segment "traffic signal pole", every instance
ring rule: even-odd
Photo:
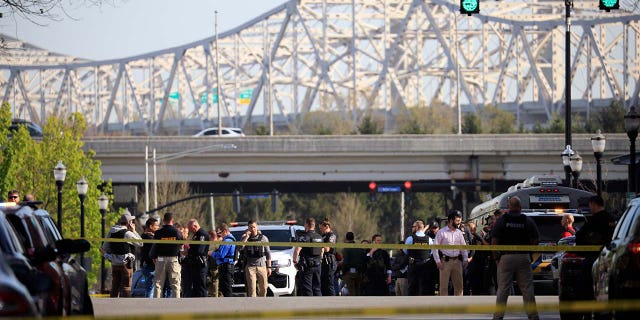
[[[405,231],[404,227],[405,223],[405,197],[403,192],[399,192],[400,198],[400,208],[401,206],[400,213],[400,237],[403,242],[405,238]]]

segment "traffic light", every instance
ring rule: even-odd
[[[599,0],[599,9],[608,12],[611,10],[615,10],[619,9],[619,0]]]
[[[376,201],[377,187],[377,185],[374,181],[370,182],[368,186],[369,188],[370,197],[370,201],[372,202]]]
[[[233,193],[232,197],[233,207],[233,211],[237,213],[240,213],[241,206],[240,205],[240,193],[238,190],[234,190]]]
[[[470,16],[473,14],[477,14],[481,11],[478,10],[480,9],[479,4],[480,0],[460,0],[460,13],[462,14],[466,14]],[[599,1],[603,1],[605,0],[601,0]]]
[[[279,193],[276,189],[274,189],[271,194],[271,209],[274,213],[278,211],[278,207]]]
[[[405,202],[406,205],[410,204],[412,197],[411,192],[412,194],[412,182],[410,181],[405,181],[403,185],[403,191]]]

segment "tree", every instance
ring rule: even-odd
[[[466,114],[465,114],[463,118],[462,132],[466,134],[475,134],[482,133],[482,122],[480,117],[474,112],[470,112]]]
[[[78,238],[80,234],[80,203],[75,184],[84,176],[90,186],[85,201],[85,232],[87,238],[100,237],[101,219],[98,208],[97,199],[102,191],[97,188],[105,185],[101,178],[100,162],[94,159],[94,151],[84,151],[82,139],[86,126],[83,116],[77,112],[63,119],[50,116],[43,129],[43,138],[39,141],[32,140],[26,129],[22,127],[14,133],[10,139],[6,139],[11,116],[9,103],[4,103],[0,109],[0,127],[2,150],[0,157],[0,194],[5,194],[10,189],[17,189],[23,194],[30,193],[35,195],[36,200],[43,201],[41,207],[49,212],[56,221],[57,217],[57,190],[52,171],[58,161],[62,161],[68,170],[63,190],[62,205],[63,236],[67,238]],[[93,270],[89,275],[89,283],[95,283],[99,269],[99,243],[92,243],[91,250],[84,255],[93,259]],[[116,212],[109,215],[109,220],[115,220]]]
[[[486,133],[502,134],[507,133],[511,133],[515,132],[515,116],[511,113],[500,109],[494,105],[488,105],[481,111],[482,119],[482,127]]]
[[[434,101],[431,106],[425,107],[416,106],[407,108],[400,109],[396,121],[397,132],[404,134],[445,134],[454,132],[455,114],[452,108],[442,102]]]
[[[627,112],[620,101],[613,101],[610,105],[591,116],[586,125],[586,132],[596,132],[599,128],[604,133],[625,133],[624,122],[624,116]]]
[[[358,128],[358,132],[363,135],[374,134],[383,134],[384,120],[378,119],[374,120],[371,115],[366,115],[362,120]]]
[[[342,118],[339,112],[331,111],[312,111],[305,114],[302,120],[301,131],[303,134],[326,135],[343,135],[351,133],[351,123],[350,123]]]

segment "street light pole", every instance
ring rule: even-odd
[[[565,44],[565,145],[572,145],[571,129],[572,131],[571,120],[571,61],[570,57],[571,49],[570,33],[571,27],[571,9],[573,6],[573,0],[565,0],[566,14],[566,21]]]
[[[562,161],[565,173],[565,185],[570,187],[571,183],[571,175],[570,158],[574,153],[574,151],[572,150],[570,145],[566,145],[566,146],[565,150],[561,153]]]
[[[80,236],[83,240],[85,237],[85,208],[84,203],[88,189],[88,184],[85,178],[83,176],[76,184],[78,194],[80,201]],[[85,266],[84,256],[84,252],[80,252],[80,260],[83,267]]]
[[[61,235],[63,234],[62,225],[62,189],[66,175],[66,168],[60,159],[55,167],[54,166],[53,172],[56,183],[57,191],[57,222],[59,231]]]
[[[604,135],[602,135],[601,131],[598,129],[596,134],[597,135],[591,138],[592,147],[596,161],[596,167],[597,171],[596,180],[596,188],[598,196],[602,196],[602,188],[603,190],[602,180],[601,159],[605,149],[606,143],[606,139]]]
[[[635,143],[638,133],[638,128],[640,124],[640,116],[636,111],[635,106],[631,106],[628,113],[624,116],[625,128],[630,141],[630,160],[628,174],[628,181],[629,183],[628,190],[635,198],[636,190],[636,156]]]
[[[570,161],[570,166],[573,176],[573,188],[577,188],[580,186],[579,181],[580,174],[582,169],[583,162],[582,158],[578,153],[574,151],[574,155],[571,156]]]
[[[104,239],[105,237],[105,228],[106,224],[105,217],[109,203],[109,200],[103,192],[102,195],[98,198],[98,202],[99,208],[101,215],[101,238]],[[100,293],[104,293],[104,288],[106,272],[105,267],[105,259],[103,255],[101,255],[101,264],[100,289]]]

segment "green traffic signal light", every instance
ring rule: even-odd
[[[479,0],[460,0],[460,13],[470,15],[479,13]],[[603,1],[605,0],[600,0]]]
[[[602,10],[609,12],[611,10],[615,10],[619,9],[619,0],[599,0],[599,9]]]

